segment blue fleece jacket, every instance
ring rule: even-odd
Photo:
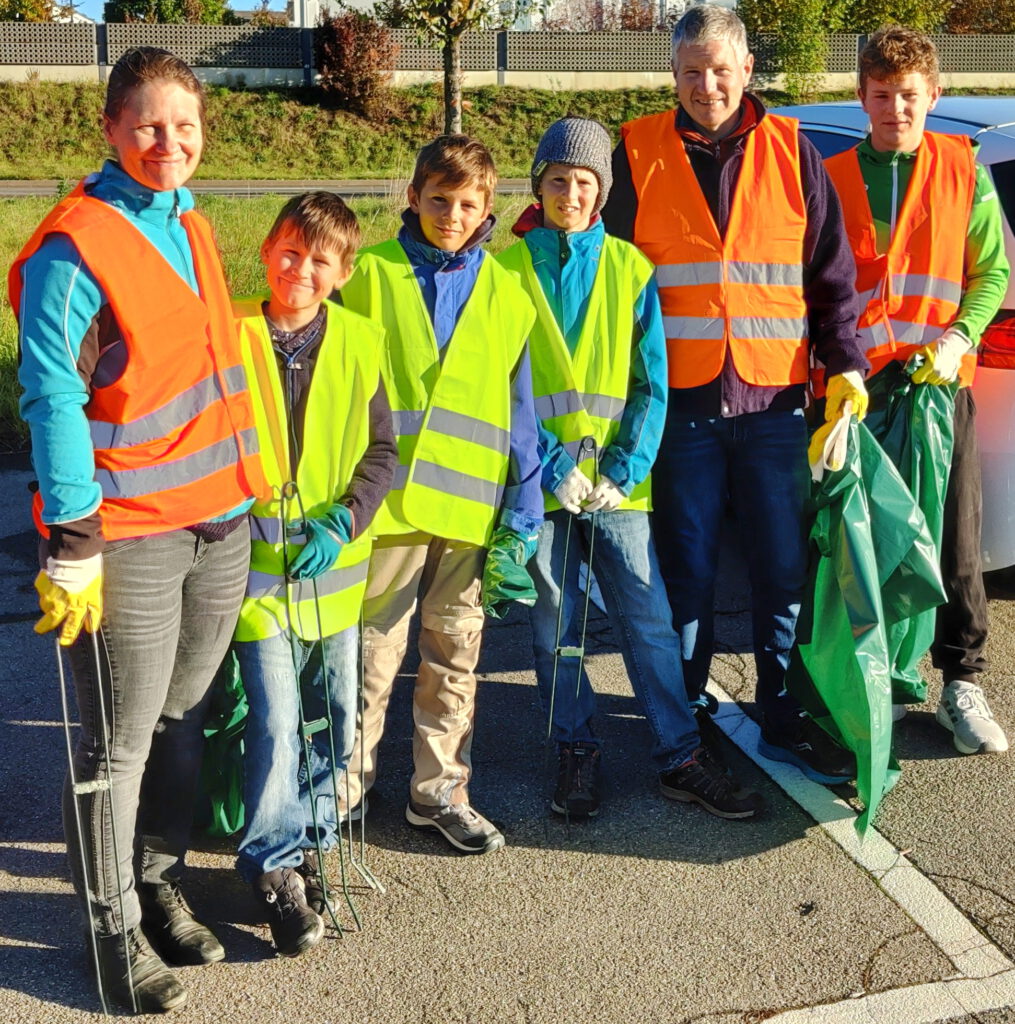
[[[422,235],[415,215],[406,210],[398,239],[408,257],[431,319],[438,347],[442,355],[474,286],[485,253],[480,246],[492,232],[493,218],[489,219],[463,249],[456,253],[441,250],[429,244]],[[502,504],[499,524],[525,536],[533,534],[543,520],[541,470],[529,356],[527,346],[515,369],[511,382],[510,464]]]
[[[90,515],[98,509],[102,496],[99,484],[95,481],[93,447],[84,408],[90,397],[90,370],[79,364],[85,339],[107,298],[68,236],[56,234],[48,237],[22,268],[19,378],[23,391],[19,411],[30,427],[33,462],[44,504],[44,521],[48,524],[67,524]],[[198,290],[192,252],[180,215],[194,207],[192,196],[186,188],[157,193],[137,183],[113,161],[107,161],[101,171],[85,179],[85,192],[113,206],[136,226],[191,288]],[[249,503],[218,518],[231,519]]]
[[[638,297],[632,315],[633,332],[629,389],[617,436],[601,455],[600,470],[627,495],[648,476],[656,457],[664,426],[668,391],[665,340],[656,284],[652,278]],[[582,329],[589,298],[598,268],[606,229],[598,218],[586,231],[569,233],[544,227],[534,227],[524,231],[523,239],[531,254],[535,274],[570,350],[574,351]],[[558,439],[540,424],[540,451],[543,487],[552,493],[576,464]],[[514,231],[525,230],[519,226],[533,218],[524,214]]]

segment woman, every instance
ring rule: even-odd
[[[75,887],[98,939],[100,989],[142,1012],[166,1011],[184,1004],[187,992],[163,962],[197,964],[223,959],[224,950],[210,930],[196,921],[179,888],[200,764],[203,720],[212,677],[229,644],[244,591],[250,548],[245,512],[261,484],[252,413],[224,279],[210,231],[184,186],[196,169],[203,149],[204,101],[201,86],[187,65],[167,52],[145,46],[125,53],[110,73],[102,130],[116,155],[50,212],[14,263],[8,285],[20,325],[22,414],[30,426],[33,461],[39,482],[34,514],[42,536],[38,633],[60,628],[59,643],[69,647],[82,723],[73,768],[77,782],[105,781],[100,708],[110,737],[109,788],[78,795],[84,846],[80,850],[69,779],[64,791],[64,825]],[[101,665],[104,701],[99,701],[97,667]]]

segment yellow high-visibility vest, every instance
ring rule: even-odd
[[[358,622],[372,544],[371,530],[365,528],[357,538],[343,545],[334,565],[315,580],[286,582],[285,565],[293,561],[306,540],[300,532],[301,521],[322,515],[344,494],[369,443],[369,404],[379,385],[383,332],[379,326],[331,302],[325,302],[327,320],[307,398],[303,446],[296,472],[295,489],[291,488],[291,455],[286,404],[276,357],[262,308],[266,294],[235,300],[234,309],[255,407],[255,419],[270,498],[256,502],[250,513],[252,545],[247,591],[240,613],[235,639],[242,641],[266,639],[290,628],[304,641],[332,635]]]
[[[536,306],[536,321],[530,336],[530,359],[536,412],[545,427],[555,435],[590,480],[597,480],[594,458],[615,439],[620,427],[630,383],[631,348],[635,303],[655,271],[651,261],[630,244],[606,234],[576,349],[572,355],[537,278],[528,246],[521,240],[500,254],[497,260],[517,275]],[[651,479],[647,476],[618,507],[622,509],[651,510]],[[553,494],[544,490],[544,504],[547,512],[561,508]],[[582,441],[589,436],[595,439],[596,451],[581,450]]]
[[[395,239],[360,251],[352,277],[341,290],[344,305],[379,322],[387,332],[386,353],[382,363],[399,451],[395,482],[373,523],[375,535],[422,532],[483,546],[489,541],[502,500],[508,470],[511,417],[511,375],[520,357],[535,315],[531,304],[513,276],[488,257],[483,258],[474,286],[441,359],[430,316],[405,250]]]

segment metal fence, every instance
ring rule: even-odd
[[[276,27],[143,24],[64,24],[0,22],[0,65],[91,66],[112,64],[128,47],[142,44],[166,47],[196,67],[310,69],[312,29]],[[669,35],[655,32],[491,32],[470,32],[463,38],[462,59],[465,71],[626,72],[666,71],[670,58]],[[935,38],[943,72],[1015,73],[1015,35],[939,35]],[[391,32],[397,48],[393,71],[437,71],[443,66],[439,50],[421,45],[413,33],[401,29]],[[866,37],[853,35],[829,35],[827,72],[855,71],[857,51]],[[778,73],[774,36],[761,36],[751,41],[759,71]]]

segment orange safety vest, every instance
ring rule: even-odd
[[[847,236],[857,265],[857,285],[862,308],[857,330],[865,342],[872,375],[894,360],[905,362],[912,352],[936,339],[955,318],[963,295],[966,238],[976,181],[975,162],[969,137],[927,132],[917,152],[910,179],[887,254],[877,252],[876,233],[856,148],[826,159],[826,167],[842,201]],[[959,380],[966,386],[972,381],[976,362],[975,352],[963,357]]]
[[[655,263],[667,343],[669,386],[683,388],[704,385],[720,375],[728,346],[738,375],[752,385],[777,386],[807,382],[809,349],[802,265],[807,214],[801,181],[797,121],[776,115],[766,115],[748,137],[724,240],[720,235],[675,127],[673,110],[627,122],[622,128],[638,203],[633,242]]]
[[[167,532],[218,516],[264,490],[252,405],[228,293],[209,224],[197,212],[186,212],[181,218],[190,242],[200,294],[196,294],[138,229],[110,205],[85,194],[81,184],[50,211],[17,257],[8,275],[9,297],[16,315],[20,315],[21,267],[51,233],[68,235],[99,284],[115,317],[125,350],[122,373],[109,385],[93,386],[85,411],[94,445],[95,477],[104,495],[99,509],[105,537],[110,540]],[[33,510],[37,525],[45,536],[41,498],[37,493]],[[115,350],[119,345],[108,347],[98,361]]]

